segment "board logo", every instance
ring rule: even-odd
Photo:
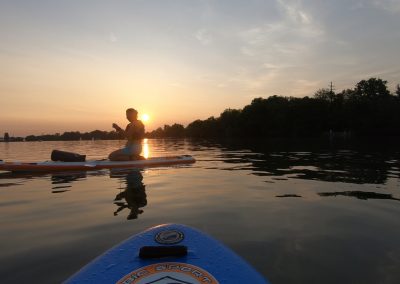
[[[140,268],[126,275],[115,284],[187,284],[220,284],[210,273],[199,267],[184,263],[179,263],[169,262],[167,263],[158,263]]]
[[[165,230],[158,233],[155,238],[155,241],[160,244],[175,244],[179,243],[184,239],[184,235],[183,232],[176,230]]]

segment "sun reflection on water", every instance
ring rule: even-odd
[[[148,139],[146,138],[144,139],[143,140],[143,157],[147,159],[148,157],[149,159],[150,153],[148,142]]]

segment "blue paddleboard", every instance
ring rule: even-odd
[[[203,233],[187,226],[176,224],[169,224],[155,227],[132,237],[106,252],[87,265],[66,281],[65,283],[110,283],[133,284],[197,284],[201,283],[218,284],[226,283],[235,284],[267,284],[268,282],[240,257],[219,242]]]

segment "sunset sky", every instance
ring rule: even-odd
[[[317,89],[327,87],[332,80],[337,90],[352,87],[363,78],[376,77],[388,80],[391,91],[400,81],[400,0],[337,0],[333,1],[301,0],[294,1],[274,0],[124,0],[62,1],[0,0],[0,133],[9,132],[12,136],[61,132],[72,130],[87,131],[96,129],[110,130],[113,122],[125,125],[125,108],[133,107],[150,116],[147,126],[148,130],[175,122],[185,124],[198,118],[204,119],[212,115],[217,116],[226,108],[241,108],[255,97],[267,97],[271,95],[298,96],[312,95]]]

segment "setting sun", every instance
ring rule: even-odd
[[[141,120],[144,122],[145,122],[149,121],[150,117],[148,114],[144,114],[141,116]]]

